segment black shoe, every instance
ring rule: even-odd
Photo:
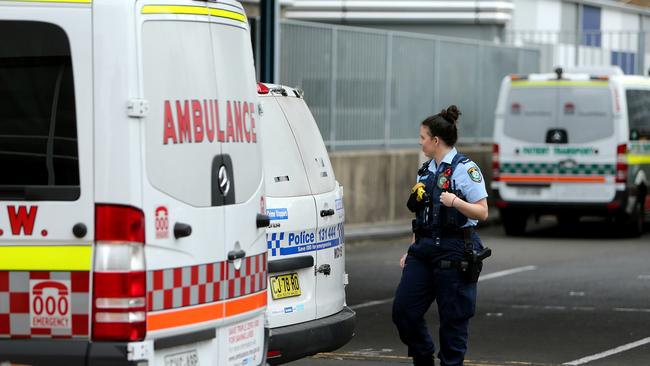
[[[424,357],[423,356],[413,357],[413,365],[416,366],[435,366],[435,363],[433,355],[432,356]]]

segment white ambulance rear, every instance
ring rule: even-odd
[[[337,182],[323,141],[315,121],[299,90],[283,86],[259,84],[262,107],[262,148],[267,194],[267,212],[271,221],[267,236],[269,263],[269,291],[267,312],[272,334],[269,343],[268,362],[273,365],[287,362],[316,353],[335,350],[348,342],[354,334],[355,313],[346,306],[345,297],[346,274],[345,269],[343,188]]]
[[[0,175],[0,362],[34,365],[259,365],[265,363],[266,252],[265,231],[268,222],[263,205],[263,175],[259,145],[259,115],[248,23],[240,3],[193,1],[54,0],[45,2],[0,0],[0,163],[10,174]]]
[[[641,235],[647,206],[647,179],[650,165],[650,127],[645,110],[650,107],[650,78],[623,75],[619,68],[600,70],[579,70],[563,73],[560,68],[553,74],[514,75],[506,77],[502,84],[496,114],[494,138],[493,184],[494,194],[506,233],[515,235],[524,233],[528,217],[548,214],[556,215],[561,224],[572,226],[583,216],[601,216],[620,222],[622,235]]]

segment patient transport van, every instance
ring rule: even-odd
[[[265,232],[268,221],[264,208],[258,101],[248,24],[242,6],[234,1],[82,0],[0,1],[0,188],[0,364],[55,365],[265,365],[266,345],[265,323],[267,258]]]
[[[647,189],[650,176],[650,78],[624,75],[618,67],[598,69],[577,69],[564,72],[560,69],[551,74],[512,75],[503,79],[496,113],[493,154],[493,184],[494,196],[507,234],[515,235],[524,233],[528,217],[546,214],[556,215],[561,224],[572,225],[582,216],[602,216],[619,222],[622,235],[641,235],[650,204]]]
[[[336,180],[321,134],[300,90],[284,86],[265,84],[258,84],[261,103],[262,152],[265,172],[266,205],[271,224],[267,231],[269,285],[267,313],[270,329],[268,361],[273,365],[287,362],[320,352],[332,351],[347,343],[354,334],[355,313],[345,305],[345,288],[347,277],[345,266],[343,189]]]

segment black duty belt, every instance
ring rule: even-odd
[[[436,263],[435,267],[442,269],[466,269],[468,265],[468,261],[457,261],[441,260]]]
[[[431,230],[421,229],[417,229],[415,232],[416,237],[424,237],[433,238],[434,236],[438,236],[441,238],[445,238],[460,239],[466,241],[471,241],[471,237],[474,231],[474,227],[464,227],[466,228],[450,229],[444,229],[439,231],[439,232]]]

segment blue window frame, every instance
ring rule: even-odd
[[[597,47],[601,47],[601,9],[598,7],[584,5],[582,15],[582,45]]]
[[[625,52],[611,51],[611,65],[615,65],[621,67],[625,74],[636,74],[636,54],[631,52]]]

